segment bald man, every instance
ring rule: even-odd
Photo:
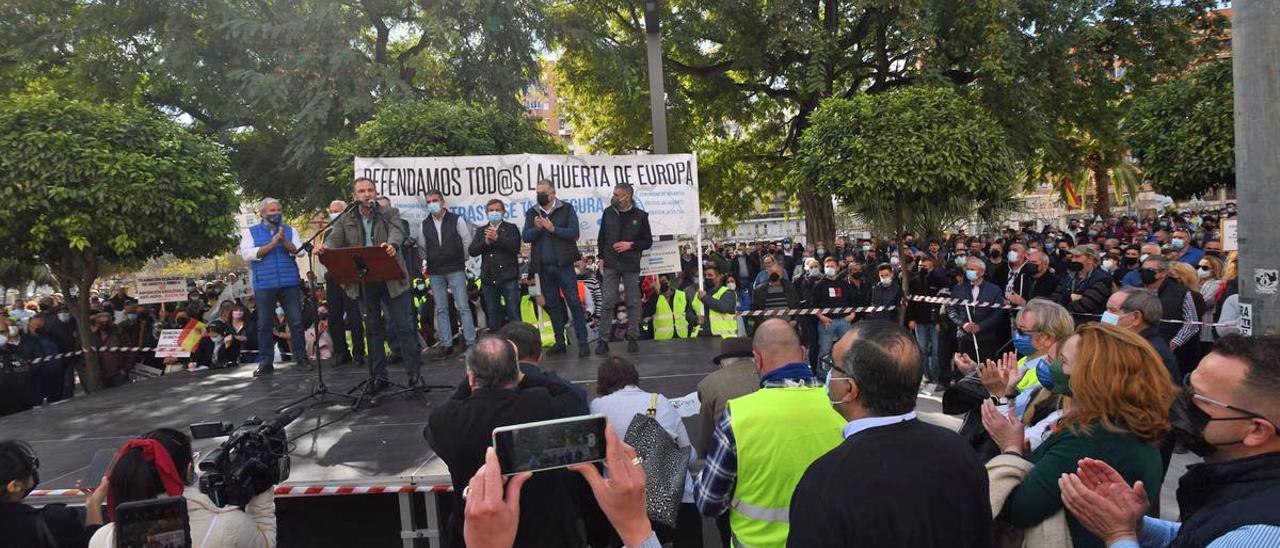
[[[737,544],[755,546],[777,546],[785,543],[788,533],[788,512],[792,490],[809,464],[838,444],[844,420],[832,408],[821,385],[805,360],[805,351],[796,332],[786,321],[775,318],[759,324],[754,337],[752,352],[761,381],[761,390],[730,400],[715,429],[705,467],[699,476],[694,500],[703,515],[713,517],[729,512],[730,529]]]
[[[911,334],[900,326],[886,321],[861,321],[833,347],[833,365],[827,380],[827,397],[847,422],[842,429],[843,443],[811,463],[796,487],[790,503],[788,546],[845,546],[984,547],[993,545],[987,474],[976,453],[954,432],[919,421],[915,414],[916,394],[922,376],[920,351]]]

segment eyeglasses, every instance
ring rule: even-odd
[[[1202,401],[1211,405],[1231,410],[1246,415],[1241,417],[1227,417],[1223,418],[1213,417],[1212,420],[1248,420],[1257,419],[1265,421],[1271,424],[1278,430],[1280,430],[1280,426],[1268,418],[1262,415],[1203,395],[1196,392],[1190,381],[1191,374],[1189,373],[1183,377],[1183,389],[1186,395],[1192,399]]]

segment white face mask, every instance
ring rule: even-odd
[[[1115,270],[1116,264],[1114,260],[1110,259],[1103,260],[1102,267],[1106,272],[1111,272]]]
[[[892,277],[880,277],[880,282],[883,286],[887,286],[891,285],[892,281]]]
[[[1205,268],[1197,268],[1197,274],[1200,279],[1206,279],[1211,277],[1212,273],[1211,269]]]

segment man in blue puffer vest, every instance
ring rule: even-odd
[[[295,361],[305,362],[307,354],[304,349],[304,328],[301,312],[301,292],[299,271],[294,257],[301,245],[297,231],[283,223],[280,201],[267,197],[260,202],[258,211],[262,221],[243,231],[239,250],[242,257],[251,264],[252,284],[258,310],[272,310],[278,302],[284,310],[291,335],[290,340]],[[265,341],[259,355],[259,366],[253,376],[271,375],[273,371],[273,354],[266,342],[272,341],[273,324],[269,315],[259,314],[257,329],[259,341]]]

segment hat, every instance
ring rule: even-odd
[[[1097,249],[1091,245],[1079,245],[1069,250],[1069,255],[1074,256],[1087,256],[1092,257],[1095,261],[1099,259],[1099,254]]]
[[[731,338],[722,339],[721,344],[721,353],[713,358],[713,362],[718,366],[723,359],[732,358],[753,357],[752,343],[751,339],[744,337],[735,337]]]

